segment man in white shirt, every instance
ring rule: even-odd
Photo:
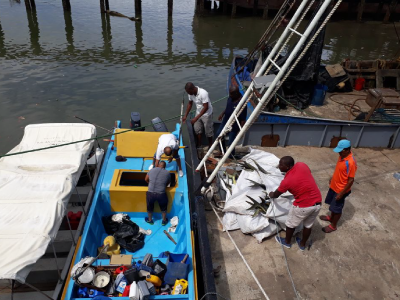
[[[213,132],[213,110],[211,102],[207,91],[201,88],[196,86],[193,83],[189,82],[185,85],[185,89],[188,94],[189,99],[189,103],[184,117],[183,118],[183,122],[185,122],[194,102],[196,106],[196,116],[191,121],[191,123],[197,136],[197,146],[200,147],[201,145],[201,136],[204,130],[205,134],[208,139],[209,147],[213,146],[212,145],[214,133]]]
[[[164,134],[159,137],[158,145],[154,158],[153,163],[149,168],[150,171],[155,165],[155,167],[159,167],[159,163],[161,159],[161,157],[164,153],[168,157],[168,161],[171,162],[174,157],[176,161],[179,169],[179,176],[182,177],[183,175],[182,167],[181,166],[180,157],[178,153],[179,147],[179,142],[177,138],[174,134]]]

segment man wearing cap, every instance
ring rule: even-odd
[[[357,164],[351,151],[351,144],[349,140],[341,140],[333,151],[340,154],[339,156],[334,173],[330,180],[330,186],[325,201],[325,203],[330,205],[329,208],[331,215],[320,216],[320,219],[331,223],[331,224],[321,229],[326,233],[330,233],[337,230],[337,224],[342,214],[342,212],[345,202],[346,197],[351,193],[351,188],[354,182],[354,178],[357,170]]]
[[[201,147],[201,139],[203,131],[204,131],[209,143],[209,147],[212,147],[214,133],[213,130],[213,108],[207,91],[199,87],[194,85],[192,82],[188,82],[185,86],[185,90],[188,95],[189,101],[186,112],[182,120],[185,122],[194,102],[196,106],[196,116],[190,121],[197,136],[197,147]]]
[[[291,240],[296,227],[300,225],[303,221],[303,231],[302,238],[296,236],[296,241],[301,251],[305,251],[306,243],[311,233],[312,227],[317,217],[321,207],[322,196],[309,167],[304,163],[300,162],[294,163],[294,159],[290,156],[285,156],[280,159],[278,167],[281,172],[286,172],[285,176],[276,191],[268,193],[270,198],[277,198],[282,194],[288,191],[294,196],[295,200],[289,212],[289,214],[285,224],[286,226],[286,238],[276,236],[276,241],[287,248],[291,248]]]
[[[178,166],[179,172],[179,176],[182,177],[183,175],[182,167],[181,166],[180,157],[178,153],[179,149],[179,142],[177,137],[173,134],[164,134],[159,137],[158,146],[155,154],[154,155],[153,163],[154,164],[150,165],[149,170],[150,170],[155,166],[157,168],[162,155],[164,154],[168,157],[168,161],[171,162],[174,157],[176,161]]]
[[[165,160],[158,163],[158,167],[152,168],[146,175],[145,180],[148,184],[148,190],[146,194],[147,209],[148,217],[144,218],[146,222],[152,225],[154,224],[152,217],[154,209],[154,203],[158,202],[161,210],[162,216],[162,224],[163,226],[167,224],[168,220],[166,216],[167,212],[168,202],[168,198],[166,192],[166,188],[171,180],[170,173],[165,169],[166,165]]]

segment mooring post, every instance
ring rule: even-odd
[[[109,0],[105,0],[105,7],[106,11],[110,10],[109,4]]]
[[[142,5],[141,0],[135,0],[135,16],[138,16],[142,14]]]
[[[71,10],[70,0],[62,0],[62,4],[63,6],[64,12],[68,11],[72,11]]]
[[[391,14],[395,9],[397,5],[398,1],[396,0],[392,0],[386,11],[386,13],[383,21],[384,23],[388,23],[390,19]]]
[[[173,0],[168,0],[168,16],[172,16],[173,12]]]
[[[360,0],[358,7],[357,20],[357,22],[362,22],[362,17],[364,9],[365,4],[365,0]]]
[[[238,1],[234,0],[232,7],[231,16],[231,18],[235,18],[236,16],[237,6],[237,2]]]
[[[268,1],[267,1],[263,10],[263,19],[266,19],[264,20],[268,19],[268,9],[269,9],[268,5]]]
[[[258,0],[254,0],[253,10],[253,14],[254,16],[257,15],[258,5]]]

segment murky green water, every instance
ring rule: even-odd
[[[179,114],[184,84],[189,80],[208,90],[213,100],[224,97],[227,73],[234,55],[244,55],[252,48],[268,25],[268,21],[257,18],[243,17],[231,20],[228,16],[215,15],[199,18],[194,14],[194,0],[175,0],[173,18],[167,19],[167,1],[151,0],[143,1],[142,23],[136,23],[127,19],[100,15],[99,0],[71,0],[72,14],[64,14],[60,0],[36,0],[37,13],[27,13],[23,0],[21,4],[11,0],[0,0],[0,153],[5,153],[19,142],[26,124],[46,122],[75,122],[74,115],[91,121],[109,129],[117,118],[127,125],[130,111],[141,111],[143,124],[148,124],[153,117],[158,116],[164,119]],[[323,63],[340,62],[343,58],[360,59],[391,58],[398,52],[399,44],[393,26],[376,23],[358,24],[354,22],[335,22],[328,25]],[[111,9],[129,16],[134,16],[134,0],[110,0]],[[217,112],[224,106],[222,102],[214,106]]]

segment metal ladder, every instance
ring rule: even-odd
[[[224,127],[222,131],[195,170],[199,172],[203,166],[207,175],[206,167],[205,163],[219,143],[223,152],[221,141],[231,130],[235,121],[239,127],[239,132],[235,139],[224,154],[202,188],[202,193],[206,192],[219,170],[248,129],[257,119],[259,115],[294,68],[307,51],[320,32],[325,26],[342,1],[338,0],[320,26],[304,48],[300,54],[299,53],[313,30],[317,28],[319,22],[325,12],[334,0],[322,0],[323,2],[304,32],[300,33],[297,29],[315,0],[303,0],[300,4],[295,13],[261,67],[256,76],[257,77],[267,74],[273,66],[279,71],[275,78],[261,98],[257,97],[258,103],[253,111],[250,115],[243,127],[241,127],[238,118],[240,114],[250,99],[250,94],[257,93],[253,80]],[[291,53],[282,66],[277,65],[276,60],[293,35],[296,35],[300,37]]]

